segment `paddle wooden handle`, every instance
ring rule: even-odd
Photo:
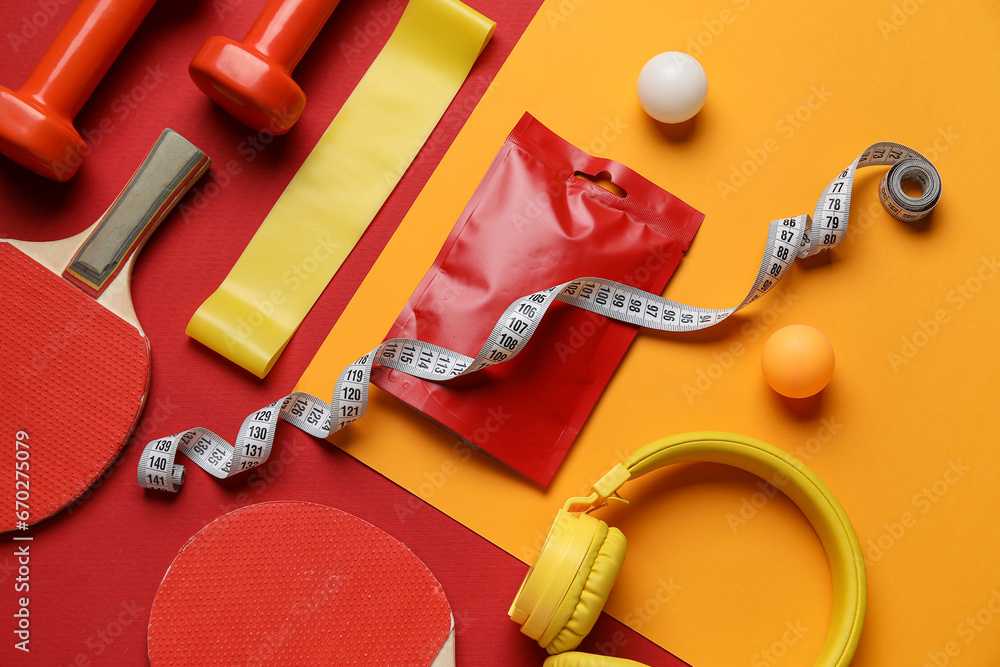
[[[190,64],[189,70],[193,80],[204,93],[243,123],[261,131],[282,135],[295,124],[305,105],[305,94],[291,78],[291,72],[301,59],[337,5],[340,0],[270,0],[258,17],[242,42],[219,36],[209,38],[202,46]]]
[[[85,143],[73,126],[74,118],[153,5],[156,0],[82,0],[48,48],[22,87],[16,92],[0,87],[0,151],[31,170],[54,180],[65,181],[75,174],[87,150]]]
[[[165,129],[151,150],[116,200],[102,217],[93,231],[71,260],[64,273],[64,277],[95,297],[102,292],[160,223],[209,166],[211,161],[208,156],[173,130]]]

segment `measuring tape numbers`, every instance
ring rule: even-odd
[[[943,184],[935,167],[918,152],[895,142],[878,142],[869,147],[825,187],[812,214],[774,220],[770,223],[763,259],[751,289],[737,306],[719,309],[690,306],[614,281],[598,277],[582,277],[523,296],[509,305],[474,358],[437,345],[410,338],[390,338],[346,367],[339,375],[330,403],[303,392],[294,392],[254,412],[243,421],[234,445],[204,427],[151,441],[145,447],[137,470],[140,487],[176,492],[183,483],[186,471],[175,460],[178,450],[216,478],[224,479],[260,465],[268,459],[279,418],[314,436],[324,438],[356,421],[366,413],[373,363],[426,380],[446,381],[513,359],[525,346],[553,302],[560,301],[619,321],[656,330],[676,332],[694,331],[713,326],[768,293],[788,272],[796,258],[806,258],[842,244],[848,229],[853,182],[857,169],[870,166],[891,166],[878,186],[881,203],[892,216],[907,223],[927,216],[940,199]],[[915,182],[923,192],[912,198],[902,188],[905,180]]]

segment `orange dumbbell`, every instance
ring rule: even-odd
[[[297,120],[305,106],[306,96],[290,75],[338,4],[340,0],[270,0],[242,42],[219,36],[209,38],[201,47],[189,66],[192,79],[204,93],[243,123],[255,129],[279,135],[288,131]]]
[[[74,175],[87,151],[87,145],[72,124],[74,118],[153,5],[156,0],[82,0],[47,50],[20,90],[16,92],[0,86],[0,151],[23,166],[53,180],[66,181]]]

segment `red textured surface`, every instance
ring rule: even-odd
[[[171,562],[190,537],[218,516],[253,502],[294,499],[336,506],[388,531],[414,551],[442,583],[455,615],[457,663],[466,667],[540,666],[546,654],[507,618],[507,611],[528,567],[336,448],[282,424],[269,462],[241,478],[222,483],[195,469],[177,497],[142,492],[134,474],[144,443],[153,438],[202,424],[232,438],[246,415],[290,391],[541,3],[537,0],[467,0],[470,5],[498,22],[497,31],[453,103],[333,281],[306,319],[265,381],[258,380],[183,335],[194,309],[220,284],[283,189],[386,40],[405,5],[399,0],[343,0],[293,74],[309,98],[297,126],[281,138],[262,138],[210,103],[187,77],[187,64],[205,39],[216,34],[241,39],[263,6],[263,0],[164,0],[157,3],[77,117],[75,123],[93,149],[72,181],[59,185],[36,176],[0,157],[0,237],[51,241],[82,231],[100,216],[128,180],[164,127],[172,127],[212,157],[213,167],[149,240],[133,273],[132,298],[152,348],[152,377],[146,408],[131,440],[105,476],[66,509],[32,529],[30,591],[15,592],[18,562],[10,535],[0,535],[0,619],[0,665],[126,667],[147,665],[147,623],[156,589]],[[32,0],[6,0],[0,4],[0,85],[20,86],[75,4]],[[611,618],[603,615],[582,648],[642,660],[657,667],[684,664]],[[12,628],[18,595],[31,598],[31,653],[14,650]],[[517,521],[498,506],[498,520]],[[12,433],[2,432],[0,444],[10,446]]]
[[[432,664],[451,632],[452,619],[445,593],[431,572],[405,545],[378,528],[346,512],[316,504],[299,502],[268,502],[242,508],[217,519],[195,535],[173,561],[155,596],[149,623],[149,659],[154,667],[196,667],[200,665],[249,665],[264,664],[421,667]]]
[[[14,503],[21,498],[29,508],[29,526],[49,517],[77,498],[106,470],[126,442],[144,402],[149,376],[149,357],[145,338],[133,327],[11,245],[0,242],[0,302],[3,312],[0,322],[0,367],[5,375],[0,387],[0,432],[11,442],[19,431],[27,432],[27,469],[15,476],[16,451],[13,444],[0,448],[0,504],[6,509],[24,509]],[[0,512],[0,531],[14,530],[18,521],[14,510]],[[28,494],[16,496],[18,489]]]

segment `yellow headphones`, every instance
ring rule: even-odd
[[[713,462],[737,467],[765,479],[788,479],[781,489],[807,517],[824,546],[831,569],[833,589],[833,608],[827,637],[815,667],[847,667],[855,653],[863,625],[866,605],[866,576],[861,548],[849,518],[830,490],[802,462],[765,442],[730,433],[695,432],[658,440],[638,450],[597,482],[588,498],[571,498],[560,510],[542,548],[527,575],[508,614],[512,620],[522,625],[521,630],[554,655],[545,661],[545,667],[640,667],[640,662],[572,652],[593,627],[609,595],[625,556],[626,540],[622,532],[585,513],[602,506],[629,479],[678,462]]]

